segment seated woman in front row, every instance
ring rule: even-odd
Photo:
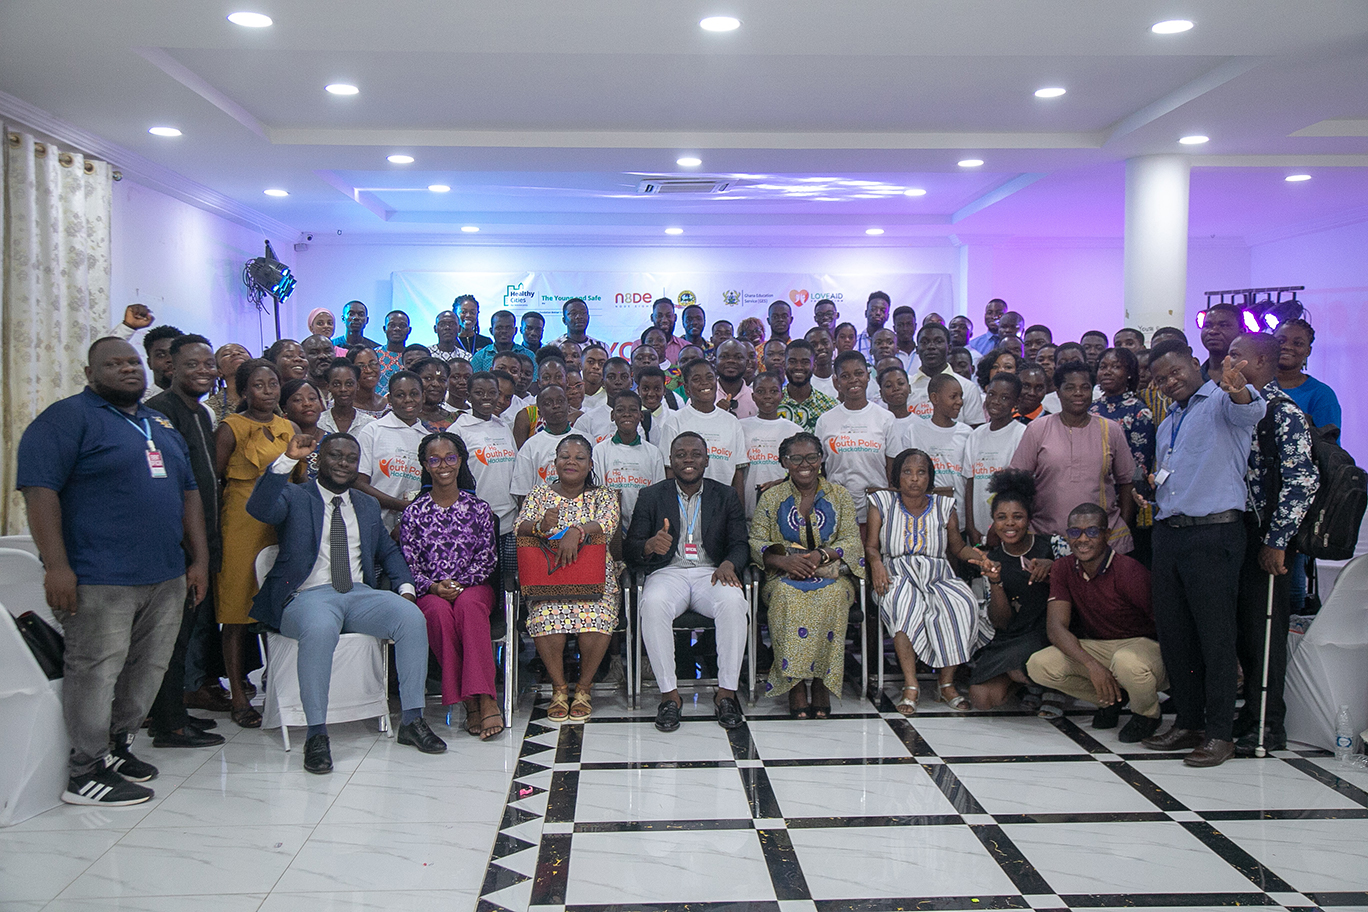
[[[991,637],[991,631],[980,629],[977,620],[977,602],[968,586],[955,575],[946,555],[982,566],[987,561],[982,552],[963,543],[958,527],[954,498],[931,493],[934,468],[930,455],[912,447],[894,457],[888,476],[896,491],[879,490],[870,494],[864,551],[883,623],[894,633],[894,646],[906,682],[896,709],[904,715],[915,715],[919,693],[915,667],[918,656],[938,672],[938,698],[959,713],[969,710],[969,700],[959,694],[953,682],[957,668]]]
[[[831,694],[842,691],[846,634],[850,609],[856,590],[851,575],[863,577],[862,552],[854,502],[848,490],[821,477],[822,442],[811,433],[799,433],[784,439],[779,448],[779,463],[788,472],[787,478],[765,491],[759,499],[750,533],[751,555],[767,570],[761,598],[767,603],[774,657],[766,689],[774,695],[789,693],[790,716],[799,719],[828,717],[831,707]],[[812,681],[809,700],[807,678]]]
[[[1050,585],[1050,569],[1055,555],[1050,536],[1030,532],[1036,489],[1033,474],[1018,469],[1002,469],[993,474],[988,483],[992,521],[999,544],[989,552],[982,572],[990,584],[989,619],[996,631],[992,640],[975,655],[968,693],[975,709],[991,710],[1005,702],[1018,685],[1031,685],[1024,668],[1031,655],[1049,645],[1045,621]],[[1034,711],[1042,708],[1038,687],[1023,693],[1021,707]]]

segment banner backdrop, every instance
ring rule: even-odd
[[[713,321],[724,319],[736,324],[749,315],[764,319],[773,300],[788,300],[794,308],[794,336],[813,326],[812,306],[826,297],[836,302],[841,321],[850,321],[863,331],[865,301],[872,290],[888,292],[894,307],[906,304],[915,308],[919,318],[934,310],[948,319],[953,313],[952,283],[949,274],[861,275],[833,275],[766,273],[686,273],[544,272],[501,273],[402,271],[392,273],[393,308],[407,312],[415,329],[415,341],[427,340],[438,311],[448,309],[457,295],[473,294],[481,304],[481,332],[487,334],[490,315],[505,308],[520,316],[531,309],[546,316],[546,341],[565,332],[560,313],[565,301],[578,296],[588,304],[591,319],[587,334],[610,344],[616,354],[624,346],[626,354],[650,322],[653,302],[664,295],[674,301],[677,312],[693,302],[705,308],[709,335]]]

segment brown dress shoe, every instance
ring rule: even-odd
[[[187,692],[182,699],[185,707],[214,712],[229,712],[232,707],[231,701],[225,696],[220,688],[212,684],[208,684],[195,691]]]
[[[1204,732],[1196,730],[1182,729],[1175,725],[1164,732],[1145,739],[1140,743],[1147,749],[1159,751],[1170,751],[1189,750],[1199,747],[1204,739]]]
[[[1234,755],[1234,742],[1210,738],[1190,753],[1184,759],[1184,764],[1191,767],[1203,768],[1219,766]]]

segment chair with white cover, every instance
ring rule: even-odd
[[[0,537],[0,549],[15,549],[25,551],[36,557],[40,557],[36,544],[31,535],[6,535]]]
[[[392,735],[389,717],[388,684],[389,675],[387,642],[365,634],[342,633],[334,654],[326,720],[328,724],[379,718],[379,731]],[[307,726],[299,689],[297,665],[298,641],[273,631],[263,634],[263,652],[266,658],[263,716],[263,728],[280,727],[285,751],[291,750],[288,726]],[[256,575],[259,583],[266,577],[278,554],[278,546],[273,545],[261,550],[256,559]]]
[[[1332,591],[1289,659],[1285,687],[1287,736],[1289,740],[1326,749],[1334,749],[1335,719],[1340,705],[1348,704],[1354,731],[1361,731],[1368,723],[1368,555],[1361,555],[1351,560],[1340,572]]]
[[[16,824],[61,804],[60,797],[67,784],[70,747],[63,716],[62,695],[63,679],[48,680],[12,619],[31,610],[51,624],[54,619],[45,602],[42,565],[31,552],[0,547],[0,602],[5,608],[0,619],[0,744],[5,746],[0,752],[0,827]]]

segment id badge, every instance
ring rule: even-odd
[[[1154,476],[1156,487],[1162,486],[1171,475],[1169,468],[1162,468]]]
[[[146,455],[150,473],[152,478],[166,478],[167,474],[162,455],[159,451],[151,450]]]
[[[684,543],[684,556],[686,560],[693,561],[699,560],[699,546],[695,543]]]

